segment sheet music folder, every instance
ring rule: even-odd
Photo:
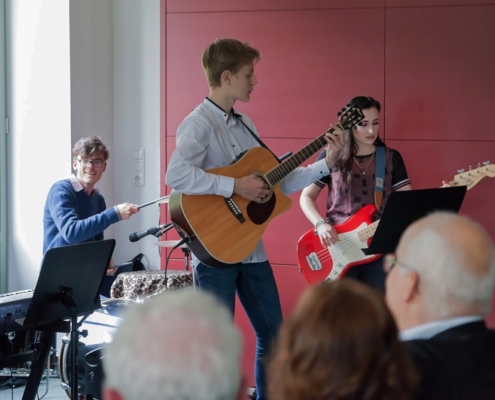
[[[467,188],[465,185],[460,187],[454,187],[401,191],[392,192],[389,196],[381,218],[366,254],[383,254],[395,252],[397,245],[402,234],[411,223],[435,211],[449,211],[458,213],[463,201]]]
[[[29,329],[57,321],[72,318],[74,310],[78,316],[88,314],[101,307],[99,292],[115,246],[115,239],[98,241],[78,244],[49,249],[44,256],[39,276],[28,311],[21,325]],[[71,298],[69,303],[73,306],[67,305],[67,296]]]

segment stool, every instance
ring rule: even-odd
[[[120,274],[113,283],[110,292],[111,298],[115,298],[132,299],[141,296],[148,296],[164,290],[171,289],[175,290],[193,286],[193,274],[191,271],[173,270],[168,270],[166,283],[164,285],[165,272],[160,270],[146,270],[144,271],[139,271],[125,272]]]

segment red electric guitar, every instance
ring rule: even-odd
[[[333,226],[338,234],[340,241],[334,245],[323,248],[318,235],[314,235],[313,230],[306,232],[299,240],[297,247],[297,254],[300,270],[310,285],[326,280],[334,281],[343,278],[348,270],[355,266],[371,262],[381,257],[381,255],[366,255],[364,251],[369,245],[378,225],[379,221],[371,222],[376,210],[375,205],[367,205],[343,223]],[[483,168],[478,165],[477,169],[466,171],[460,170],[453,180],[449,182],[450,186],[467,186],[468,191],[486,176],[495,177],[495,166],[485,161]]]
[[[375,205],[367,205],[342,224],[333,226],[338,233],[340,241],[334,245],[323,248],[318,235],[314,235],[313,230],[306,232],[300,239],[297,246],[297,254],[300,269],[307,281],[312,285],[325,280],[329,280],[333,281],[342,278],[351,267],[358,265],[371,262],[381,257],[381,255],[371,255],[367,256],[362,250],[367,248],[378,225],[378,221],[372,223],[372,217],[376,210]]]

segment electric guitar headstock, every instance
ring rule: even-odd
[[[349,130],[357,124],[364,119],[364,115],[362,111],[359,107],[355,106],[350,106],[348,103],[345,109],[344,107],[340,113],[339,111],[337,115],[339,118],[339,122],[337,126],[344,130]]]
[[[491,164],[490,165],[490,161],[485,161],[481,167],[479,162],[477,169],[471,169],[471,165],[468,171],[463,170],[465,169],[458,170],[459,174],[455,175],[454,180],[449,182],[450,186],[467,186],[467,190],[469,190],[477,184],[480,180],[486,176],[491,177],[495,177],[495,165]]]

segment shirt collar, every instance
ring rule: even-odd
[[[78,192],[84,189],[83,185],[80,182],[77,177],[73,174],[72,173],[69,179],[75,191]],[[92,191],[92,195],[93,193],[98,194],[99,192],[98,188],[94,187],[93,192]]]
[[[229,113],[227,112],[208,97],[206,97],[204,101],[204,105],[205,103],[214,113],[222,118],[226,122],[229,117]],[[237,115],[238,115],[232,107],[232,116],[234,117],[229,119],[228,125],[232,125],[236,123],[237,119]]]
[[[430,322],[410,328],[403,330],[399,333],[400,340],[405,341],[409,340],[424,339],[430,339],[434,336],[444,331],[455,327],[461,325],[466,324],[472,322],[483,320],[483,318],[479,316],[463,316]]]

